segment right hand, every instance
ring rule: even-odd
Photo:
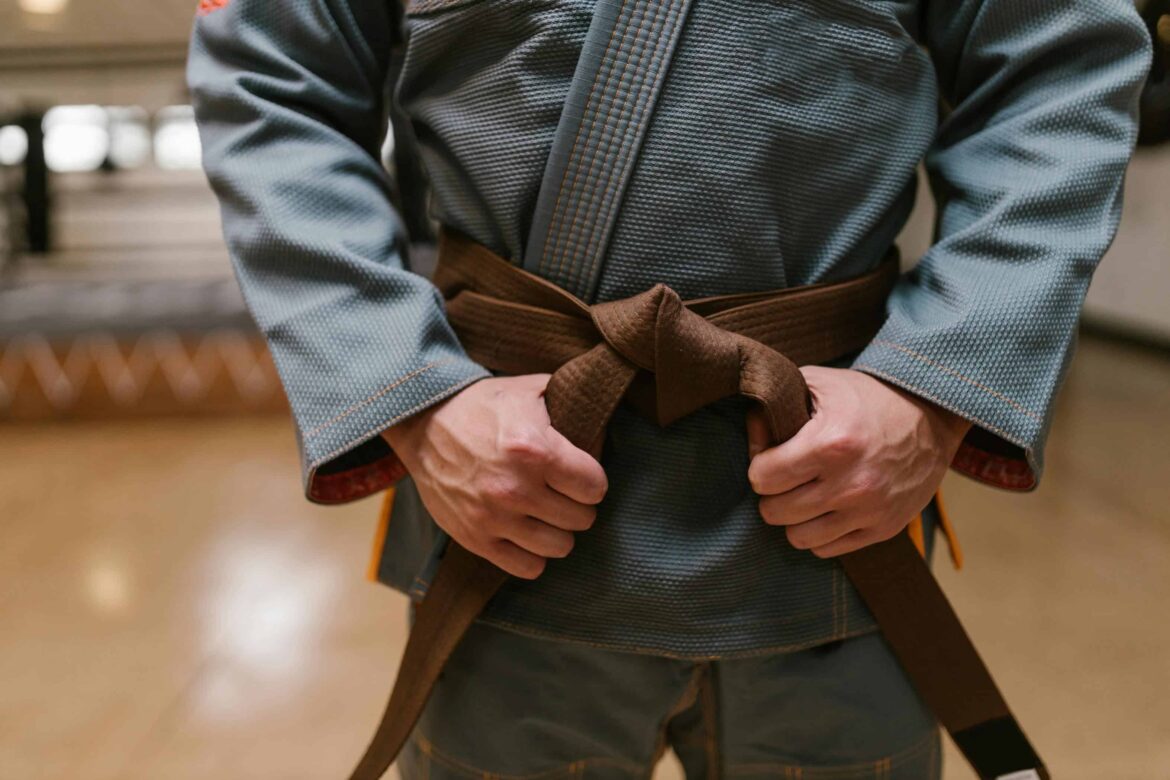
[[[382,434],[408,470],[424,504],[438,525],[467,550],[488,560],[513,576],[532,580],[543,572],[547,559],[567,556],[574,544],[573,532],[589,529],[596,518],[596,507],[609,487],[601,463],[552,428],[543,396],[550,374],[533,374],[513,377],[495,377],[479,380],[447,399],[387,429]]]

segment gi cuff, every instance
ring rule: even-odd
[[[464,355],[449,355],[419,365],[312,428],[303,431],[298,424],[298,441],[301,453],[303,484],[306,497],[315,503],[334,504],[356,500],[387,488],[406,475],[406,470],[399,458],[380,435],[382,431],[447,398],[474,382],[492,375],[487,370]]]
[[[1048,426],[1046,415],[1011,398],[957,369],[948,366],[907,346],[877,338],[855,360],[852,367],[896,385],[972,422],[974,426],[963,441],[950,467],[957,471],[992,486],[1010,490],[1029,491],[1037,486],[1043,470],[1043,444]]]

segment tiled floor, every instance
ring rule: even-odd
[[[404,599],[362,579],[377,509],[376,499],[338,508],[312,507],[300,498],[292,433],[282,418],[0,427],[0,780],[232,780],[341,778],[359,753],[379,713],[403,644]],[[1032,496],[997,493],[956,477],[948,478],[948,501],[967,551],[968,569],[957,575],[940,566],[940,576],[1023,720],[1060,778],[1170,779],[1170,472],[1170,362],[1087,341],[1062,400],[1045,484]],[[947,780],[972,776],[952,759]],[[666,764],[661,777],[678,777]]]

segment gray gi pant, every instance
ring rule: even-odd
[[[441,780],[458,778],[552,780],[559,778],[646,778],[668,745],[679,756],[689,780],[729,777],[816,780],[938,780],[941,770],[939,731],[932,715],[925,709],[879,633],[869,633],[809,649],[741,658],[701,661],[611,651],[580,643],[536,637],[477,622],[452,657],[398,766],[404,780]]]

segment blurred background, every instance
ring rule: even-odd
[[[217,205],[201,173],[198,137],[185,91],[183,67],[195,0],[0,0],[0,780],[341,777],[360,753],[383,706],[405,636],[405,598],[363,579],[379,510],[376,498],[332,509],[309,505],[301,496],[294,440],[277,376],[241,301],[221,239]],[[1090,291],[1080,348],[1060,399],[1045,484],[1032,495],[1003,494],[950,475],[943,489],[969,560],[962,573],[936,566],[945,587],[1058,778],[1170,778],[1170,630],[1163,621],[1170,595],[1170,145],[1170,86],[1165,69],[1170,19],[1143,106],[1143,142],[1128,177],[1124,224]],[[917,257],[928,245],[933,214],[926,190],[901,242],[906,257]],[[418,171],[408,167],[409,135],[400,127],[387,141],[385,159],[401,184],[414,186]],[[1170,2],[1139,3],[1153,29]],[[951,751],[947,780],[972,777]],[[659,769],[660,779],[681,776],[669,758]],[[415,235],[426,234],[425,220],[414,212]]]

